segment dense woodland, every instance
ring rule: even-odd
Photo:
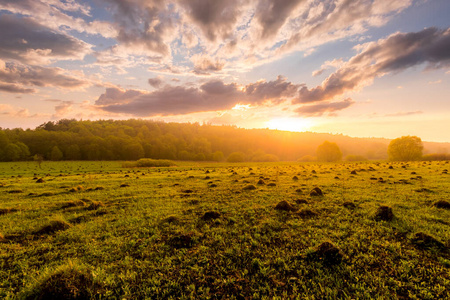
[[[47,122],[34,129],[0,129],[0,160],[5,161],[27,160],[40,157],[46,160],[134,160],[142,158],[208,161],[221,161],[237,152],[244,156],[246,161],[295,161],[301,159],[307,160],[316,154],[317,147],[325,141],[337,143],[344,157],[353,156],[361,156],[368,159],[386,159],[389,140],[376,138],[353,138],[346,136],[307,132],[292,132],[264,129],[243,129],[232,126],[219,126],[184,123],[167,123],[136,119],[122,120],[79,121],[72,119],[64,119],[54,122]],[[450,143],[424,143],[425,153],[450,153]]]

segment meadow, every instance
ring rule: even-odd
[[[182,162],[173,167],[141,168],[122,167],[123,162],[43,162],[41,166],[34,162],[0,163],[0,298],[11,299],[291,299],[450,299],[450,185],[449,162],[276,163],[206,163]]]

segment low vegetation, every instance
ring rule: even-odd
[[[132,168],[137,167],[141,168],[150,167],[167,167],[176,166],[176,163],[170,160],[160,160],[144,158],[145,159],[140,159],[134,162],[127,162],[123,163],[123,167],[128,168]]]
[[[304,161],[338,161],[350,155],[371,160],[387,159],[390,140],[377,138],[352,138],[347,136],[308,132],[292,132],[264,129],[244,129],[233,126],[218,126],[183,123],[168,123],[143,120],[116,120],[82,121],[63,119],[58,121],[45,123],[32,130],[14,129],[0,129],[0,161],[18,161],[33,160],[40,166],[47,161],[112,160],[133,161],[143,158],[189,161],[221,161],[237,162],[241,161],[258,162],[293,161],[300,159]],[[439,143],[421,142],[423,146],[423,153],[450,153],[450,143]],[[393,160],[408,160],[403,157],[398,158],[395,150],[392,155]],[[419,158],[413,156],[414,160]]]
[[[376,162],[302,163],[298,162],[236,163],[195,163],[179,162],[173,167],[156,166],[124,169],[121,162],[45,162],[40,166],[34,162],[0,163],[0,298],[7,299],[302,299],[450,299],[450,197],[449,162]]]

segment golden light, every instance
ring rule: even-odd
[[[277,118],[271,120],[267,122],[267,125],[269,129],[274,129],[286,131],[296,131],[294,132],[308,131],[311,127],[313,125],[311,121],[307,119],[297,118]]]

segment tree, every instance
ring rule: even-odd
[[[136,142],[135,142],[125,146],[125,159],[130,160],[137,160],[144,157],[145,156],[145,152],[144,149],[140,143]]]
[[[51,151],[50,155],[50,159],[53,161],[58,161],[62,159],[63,158],[63,154],[61,150],[57,147],[59,146],[54,146]]]
[[[68,146],[65,152],[66,155],[65,156],[67,160],[79,160],[81,157],[81,152],[79,147],[77,144],[73,144],[69,146]]]
[[[19,146],[13,143],[9,143],[5,148],[4,153],[4,159],[7,161],[16,161],[20,159],[22,151],[21,150]]]
[[[212,160],[218,162],[219,162],[224,160],[224,156],[223,152],[219,151],[217,151],[212,154]]]
[[[230,154],[227,159],[227,162],[241,162],[245,161],[245,154],[241,152],[234,152]]]
[[[395,139],[391,141],[388,147],[388,155],[390,160],[397,161],[410,161],[419,160],[422,158],[423,146],[422,142],[420,138],[416,136],[402,136],[402,137]]]
[[[333,143],[326,141],[324,143],[318,146],[316,153],[318,161],[332,162],[339,161],[342,159],[342,153],[336,143]]]

